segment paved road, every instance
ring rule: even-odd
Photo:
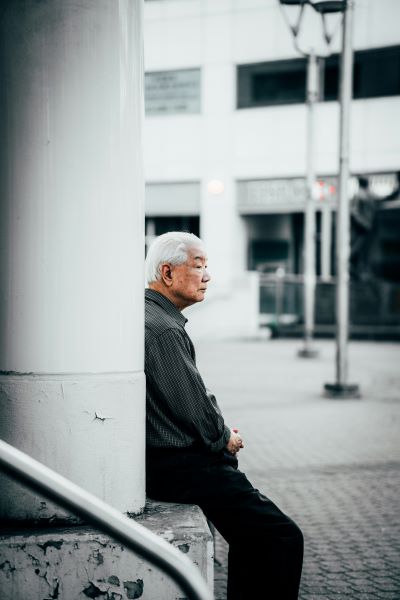
[[[199,367],[208,386],[216,394],[228,424],[239,427],[247,445],[240,455],[240,466],[254,483],[286,512],[296,520],[305,534],[305,559],[300,596],[301,600],[336,600],[340,598],[355,600],[400,600],[400,512],[399,508],[400,452],[399,432],[400,412],[400,344],[353,342],[350,347],[350,381],[360,384],[363,396],[361,400],[334,401],[322,398],[323,383],[334,381],[334,343],[329,341],[318,342],[320,357],[313,360],[296,358],[296,350],[302,342],[290,340],[270,340],[257,342],[203,342],[196,344]],[[225,600],[227,548],[222,538],[217,537],[216,557],[222,566],[216,565],[215,584],[217,600]]]

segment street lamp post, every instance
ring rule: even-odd
[[[351,107],[353,62],[352,37],[354,0],[279,0],[281,5],[297,6],[300,10],[297,24],[290,26],[298,51],[297,38],[305,5],[310,5],[321,15],[324,28],[325,40],[329,46],[331,39],[326,30],[326,15],[343,11],[342,46],[340,76],[340,141],[339,164],[339,192],[336,233],[336,255],[337,273],[336,296],[336,383],[325,385],[325,396],[337,398],[348,398],[361,397],[358,385],[348,383],[348,348],[349,326],[349,268],[350,246],[350,220],[348,190],[349,172],[350,108]],[[307,357],[313,333],[315,285],[315,247],[313,239],[315,235],[315,213],[312,194],[313,176],[313,106],[312,97],[308,97],[309,113],[308,136],[308,165],[307,169],[308,199],[306,214],[306,257],[305,280],[305,346],[301,354]],[[309,58],[309,70],[311,64]]]
[[[313,48],[307,55],[307,170],[307,192],[305,214],[304,261],[304,346],[298,352],[298,356],[306,358],[312,358],[317,356],[318,352],[313,346],[315,310],[316,268],[315,251],[316,225],[314,192],[315,182],[315,105],[319,95],[319,85],[317,58]]]
[[[293,25],[289,22],[283,10],[283,14],[293,35],[296,50],[307,59],[307,165],[306,169],[307,191],[305,211],[304,234],[304,281],[303,285],[304,311],[304,340],[303,347],[298,351],[298,356],[308,358],[316,357],[319,353],[313,346],[313,341],[315,325],[316,257],[316,231],[315,200],[314,192],[316,179],[315,172],[315,105],[320,96],[319,87],[318,58],[313,48],[307,52],[300,48],[297,41],[305,6],[308,4],[321,14],[324,31],[325,41],[328,47],[332,38],[326,31],[325,15],[329,13],[343,12],[344,2],[340,0],[279,0],[280,4],[284,6],[297,8],[297,19]]]
[[[336,252],[337,274],[336,297],[336,382],[332,384],[325,384],[325,395],[334,398],[360,398],[360,391],[358,385],[348,383],[348,348],[349,326],[349,268],[350,246],[350,223],[348,183],[349,179],[349,149],[350,127],[350,113],[352,90],[353,55],[352,48],[353,8],[353,0],[348,0],[347,7],[344,15],[343,28],[340,79],[340,145],[339,168],[339,193],[336,228]]]

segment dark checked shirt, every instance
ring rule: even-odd
[[[185,330],[187,320],[171,301],[161,294],[148,288],[145,293],[145,365],[146,383],[147,429],[146,435],[148,447],[177,448],[198,447],[213,452],[221,450],[229,442],[230,430],[226,427],[215,397],[207,390],[196,366],[194,346]]]

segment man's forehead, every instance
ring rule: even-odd
[[[188,258],[190,259],[194,259],[207,260],[207,255],[204,247],[200,246],[193,246],[189,248],[188,254]]]

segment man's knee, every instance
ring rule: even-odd
[[[303,546],[304,542],[302,530],[300,528],[290,517],[283,513],[281,513],[278,521],[273,525],[271,533],[275,531],[276,536],[285,540],[289,541],[295,545]]]
[[[302,531],[298,525],[291,519],[287,516],[287,524],[285,530],[284,537],[290,540],[290,542],[299,552],[303,553],[304,543],[304,537]]]
[[[303,535],[302,531],[298,525],[293,520],[289,518],[290,528],[292,536],[297,538],[303,540]]]

